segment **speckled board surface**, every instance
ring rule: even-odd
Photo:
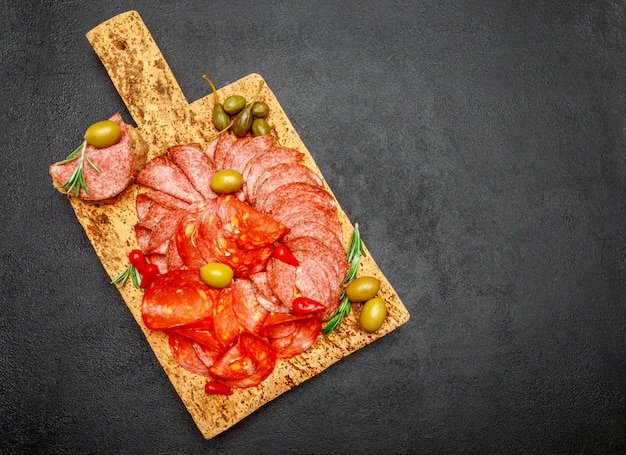
[[[264,404],[322,371],[337,361],[395,329],[409,320],[409,314],[394,289],[367,251],[361,262],[360,274],[376,276],[381,282],[380,296],[387,302],[388,315],[381,329],[371,335],[361,331],[356,320],[359,309],[357,304],[340,329],[327,336],[321,335],[309,350],[291,359],[279,361],[272,374],[258,387],[236,390],[232,396],[206,395],[203,387],[206,378],[192,373],[179,366],[172,356],[165,332],[147,330],[141,318],[142,292],[129,285],[120,289],[121,294],[175,388],[204,436],[210,438],[230,427]],[[137,125],[137,129],[149,146],[149,159],[159,155],[171,146],[192,143],[205,145],[218,134],[211,120],[212,94],[188,104],[156,43],[137,12],[131,11],[118,15],[88,32],[88,38],[104,65]],[[113,204],[95,204],[70,197],[73,208],[110,277],[115,277],[126,267],[128,251],[138,247],[134,231],[137,220],[135,203],[138,187],[132,184]],[[269,123],[278,144],[297,149],[306,155],[302,162],[323,176],[274,95],[260,75],[251,74],[219,90],[220,99],[234,93],[253,98],[259,87],[264,85],[259,98],[270,105]],[[346,251],[353,229],[349,220],[338,203],[338,215],[343,229]],[[327,191],[333,192],[324,181]]]

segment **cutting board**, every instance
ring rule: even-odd
[[[189,372],[178,365],[171,354],[165,333],[146,329],[141,317],[142,292],[129,284],[120,289],[121,295],[170,380],[204,437],[209,439],[226,430],[263,405],[330,367],[334,363],[399,327],[409,320],[408,311],[365,247],[366,256],[362,260],[359,275],[374,275],[382,282],[379,294],[387,303],[388,315],[381,329],[371,335],[358,328],[359,305],[353,305],[353,310],[340,329],[327,336],[321,335],[308,351],[288,360],[279,360],[273,373],[259,386],[246,389],[236,389],[232,396],[208,395],[203,392],[206,378]],[[213,97],[207,84],[207,96],[189,104],[156,43],[137,12],[129,11],[114,17],[89,31],[87,38],[103,64],[149,148],[149,159],[162,154],[169,146],[196,143],[205,146],[218,134],[211,121]],[[128,266],[127,253],[138,246],[133,227],[138,221],[135,209],[135,198],[139,190],[138,185],[132,185],[112,203],[92,203],[69,197],[70,203],[109,276],[113,279]],[[259,98],[270,106],[269,123],[278,144],[297,149],[305,154],[304,163],[323,177],[311,154],[304,145],[269,87],[266,83]],[[253,97],[263,79],[259,74],[251,74],[217,91],[221,100],[232,94],[243,94],[248,100]],[[338,203],[338,215],[342,224],[346,250],[354,228]],[[332,193],[325,180],[326,190]]]

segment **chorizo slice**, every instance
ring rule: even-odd
[[[216,381],[233,388],[246,388],[258,385],[270,375],[276,363],[276,353],[268,341],[262,337],[246,332],[242,332],[237,341],[209,370],[211,377]]]
[[[240,334],[241,330],[234,308],[233,286],[229,286],[221,290],[213,308],[213,315],[214,333],[221,344],[225,347],[231,346],[236,340]]]
[[[191,205],[185,210],[179,219],[175,234],[175,244],[183,263],[188,267],[194,269],[198,269],[208,262],[203,256],[198,245],[199,227],[199,221],[206,212],[214,210],[215,204],[213,200],[209,201],[198,202]]]
[[[177,165],[171,163],[169,164],[154,164],[147,166],[138,173],[136,177],[136,182],[147,187],[164,192],[179,199],[189,203],[204,200],[202,196],[193,186],[185,174]]]
[[[206,154],[205,155],[197,144],[191,144],[187,145],[170,147],[168,150],[174,162],[183,172],[187,177],[195,189],[202,195],[204,199],[214,199],[218,195],[211,189],[211,179],[215,171],[215,165]]]
[[[245,279],[236,279],[233,284],[234,289],[233,302],[233,309],[239,323],[243,330],[248,332],[257,333],[263,322],[269,313],[259,302],[254,286],[250,280]]]
[[[272,318],[267,318],[261,333],[270,338],[270,342],[278,358],[290,358],[305,351],[311,347],[319,335],[321,331],[323,320],[319,315],[288,315],[282,314]]]
[[[147,328],[154,330],[166,330],[183,327],[213,317],[213,309],[217,295],[215,290],[207,286],[201,279],[197,271],[181,269],[157,275],[153,278],[144,293],[142,301],[142,318]]]
[[[175,359],[182,367],[191,372],[200,375],[205,376],[209,376],[209,368],[197,354],[194,346],[196,343],[191,339],[175,332],[168,333],[168,342],[172,353]]]

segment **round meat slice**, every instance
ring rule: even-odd
[[[217,292],[205,284],[201,279],[198,272],[193,270],[175,270],[155,276],[145,290],[142,301],[142,318],[147,328],[154,330],[166,330],[183,327],[203,320],[213,316],[213,307],[217,296]]]
[[[332,217],[325,214],[312,208],[306,211],[306,206],[304,211],[297,212],[293,212],[286,214],[279,214],[279,221],[289,228],[290,232],[285,237],[289,234],[291,234],[293,229],[297,229],[299,225],[306,223],[317,223],[325,226],[326,230],[331,232],[339,243],[343,244],[343,232],[342,227],[337,217]],[[298,237],[297,233],[294,233],[291,238]]]
[[[269,312],[286,313],[291,312],[289,308],[280,302],[273,292],[269,284],[267,276],[267,271],[263,271],[249,275],[249,277],[253,283],[259,304]]]
[[[322,317],[315,315],[303,315],[295,324],[295,330],[285,336],[272,338],[270,342],[275,351],[278,358],[291,358],[309,349],[316,340],[320,333],[323,323]]]
[[[213,310],[213,314],[214,332],[217,338],[224,347],[230,347],[239,335],[241,330],[234,308],[234,290],[231,285],[221,291],[215,304]]]
[[[209,368],[200,358],[197,354],[194,348],[195,343],[193,340],[175,332],[168,333],[168,340],[171,351],[175,359],[182,367],[191,372],[199,375],[208,376],[209,374]]]
[[[195,189],[206,199],[213,199],[218,196],[211,187],[211,179],[215,171],[215,165],[206,154],[205,155],[197,144],[192,144],[188,145],[170,147],[168,150],[173,160],[187,177]]]
[[[235,142],[233,141],[229,131],[227,130],[220,135],[213,154],[213,161],[215,165],[216,170],[220,170],[224,169],[224,161],[226,157],[229,153]]]
[[[135,180],[140,184],[155,190],[161,191],[186,202],[191,203],[198,201],[204,200],[203,196],[196,190],[187,177],[179,167],[171,162],[167,164],[154,164],[148,165],[138,173]]]
[[[83,171],[85,184],[87,191],[81,188],[74,187],[69,194],[89,201],[101,201],[115,197],[125,189],[131,182],[135,171],[146,163],[147,146],[133,127],[125,124],[120,114],[116,113],[110,119],[119,125],[121,132],[120,140],[116,144],[103,148],[97,148],[89,144],[86,145],[85,152],[86,157],[96,166],[98,170],[94,169],[85,159],[83,163]],[[57,189],[64,193],[68,193],[63,186],[68,180],[79,164],[80,158],[67,162],[60,161],[49,166],[49,172]]]
[[[262,337],[246,332],[242,332],[238,340],[209,370],[211,376],[215,381],[234,388],[246,388],[258,385],[272,373],[276,363],[276,354],[268,341]]]
[[[299,163],[288,163],[274,166],[270,168],[261,174],[255,184],[254,188],[248,189],[249,199],[251,204],[256,205],[256,199],[262,200],[281,186],[291,183],[301,182],[302,183],[307,183],[321,187],[323,184],[321,178],[309,168]]]
[[[225,169],[235,169],[243,175],[244,169],[249,160],[256,156],[264,153],[270,149],[273,143],[274,137],[271,135],[264,135],[262,136],[251,136],[237,140],[231,150],[231,151],[225,159],[223,164]]]
[[[214,210],[215,206],[215,201],[208,201],[198,202],[191,205],[184,211],[179,220],[175,235],[175,242],[178,253],[186,266],[192,269],[198,269],[208,262],[203,256],[199,248],[197,240],[199,233],[199,222],[202,216],[208,211]]]
[[[295,292],[296,272],[297,267],[293,266],[275,258],[270,258],[267,265],[267,278],[268,284],[273,293],[280,302],[290,311],[293,307],[293,301],[296,296]]]
[[[243,171],[243,176],[245,183],[247,198],[248,201],[259,178],[265,171],[278,164],[299,163],[303,156],[302,153],[294,149],[281,147],[279,148],[272,148],[266,152],[256,156],[248,161]]]
[[[332,195],[323,188],[318,186],[300,182],[283,185],[262,199],[257,199],[257,207],[264,212],[273,216],[280,213],[286,214],[290,211],[300,211],[303,204],[311,204],[319,210],[327,213],[331,216],[336,216],[337,203]]]
[[[244,331],[253,333],[257,333],[260,327],[267,316],[268,312],[259,302],[255,289],[251,281],[245,278],[241,278],[234,281],[233,285],[234,289],[233,302],[233,308],[238,321]]]

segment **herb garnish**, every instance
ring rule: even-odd
[[[356,223],[353,232],[347,254],[347,261],[350,265],[347,274],[341,284],[343,288],[340,298],[340,306],[327,318],[323,321],[329,323],[321,329],[327,335],[335,329],[339,329],[344,318],[349,315],[351,307],[351,302],[348,298],[345,291],[345,286],[355,279],[357,274],[361,256],[365,257],[364,246],[359,232],[358,223]]]
[[[101,170],[94,164],[86,154],[87,141],[85,140],[72,152],[62,161],[58,163],[60,165],[68,163],[78,159],[78,164],[68,179],[64,184],[57,187],[58,188],[66,188],[67,193],[71,193],[75,188],[75,195],[79,196],[80,189],[84,190],[86,194],[90,194],[86,185],[84,175],[84,162],[86,161],[98,174]]]

